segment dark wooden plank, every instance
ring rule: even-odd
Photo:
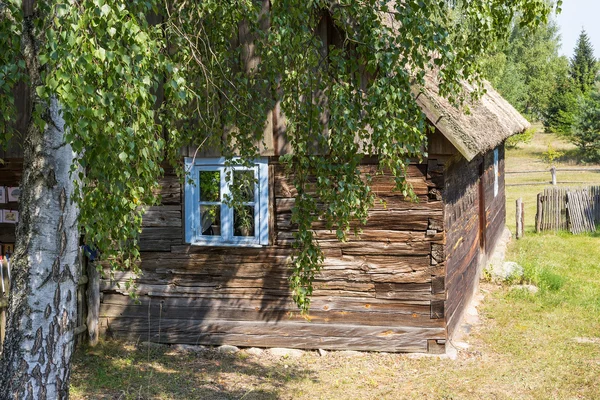
[[[436,300],[431,302],[431,318],[434,319],[443,319],[445,315],[444,312],[445,305],[445,301],[443,300]]]
[[[160,319],[161,329],[183,331],[192,330],[198,333],[224,333],[252,335],[261,335],[267,332],[284,336],[349,337],[378,337],[392,339],[404,335],[413,335],[431,338],[443,338],[444,332],[443,328],[421,328],[392,326],[388,325],[380,326],[371,326],[311,323],[306,322],[292,322],[286,321],[268,322],[262,321],[250,322],[246,321],[234,322],[225,320],[187,321],[164,317]],[[127,329],[127,323],[132,330],[138,330],[149,329],[153,332],[158,333],[158,324],[151,321],[149,327],[148,318],[112,318],[115,329]]]
[[[177,240],[182,241],[182,236],[181,229],[178,227],[166,226],[162,226],[156,227],[146,226],[145,228],[144,226],[140,235],[140,240]]]
[[[367,225],[363,225],[359,222],[355,221],[350,224],[351,228],[357,227],[366,230],[373,227],[382,230],[392,230],[405,231],[409,230],[416,231],[426,231],[432,220],[437,220],[441,225],[443,217],[443,212],[436,210],[390,210],[388,211],[370,211]],[[293,230],[297,228],[291,221],[291,214],[277,214],[277,230]],[[312,229],[318,229],[325,230],[330,228],[323,222],[315,222]]]
[[[144,213],[142,225],[144,227],[182,227],[182,219],[181,206],[177,205],[166,205],[164,206],[160,206],[148,207],[145,213]]]
[[[308,321],[321,324],[358,324],[366,326],[390,325],[426,328],[445,327],[445,321],[438,319],[431,319],[429,313],[424,314],[415,312],[411,314],[382,312],[372,312],[338,311],[334,310],[326,311],[319,309],[310,311],[309,315],[305,316],[301,315],[299,310],[289,310],[282,308],[276,308],[265,310],[230,308],[223,307],[218,309],[211,307],[187,307],[165,306],[158,303],[151,306],[145,306],[110,304],[102,302],[100,312],[100,318],[128,317],[145,318],[163,318],[202,321],[212,319],[218,319],[232,321],[280,321],[284,320],[289,322]]]
[[[160,304],[166,309],[173,307],[207,308],[218,309],[232,309],[262,311],[266,312],[276,310],[288,312],[298,312],[297,307],[290,296],[286,297],[278,297],[268,296],[261,298],[224,298],[192,297],[155,297],[141,296],[134,300],[122,294],[106,293],[103,299],[104,304],[112,304],[124,306],[136,306],[147,307],[151,304],[155,305]],[[414,304],[391,300],[386,300],[371,298],[363,298],[341,297],[329,298],[316,296],[311,298],[311,310],[322,311],[347,311],[371,313],[388,313],[413,315],[411,314],[430,315],[430,304]]]
[[[226,333],[199,333],[194,328],[196,324],[186,330],[166,329],[159,332],[158,325],[151,327],[150,334],[140,326],[137,330],[131,330],[131,323],[118,320],[108,319],[107,322],[113,335],[120,337],[125,337],[131,340],[149,340],[167,343],[180,343],[212,345],[228,344],[249,347],[284,347],[306,349],[322,348],[332,350],[350,350],[400,352],[427,352],[427,341],[429,337],[434,336],[441,337],[446,335],[439,330],[422,333],[408,333],[396,336],[390,329],[390,334],[381,336],[362,336],[346,337],[316,336],[307,335],[297,336],[269,335],[271,334],[254,335]]]
[[[446,292],[445,291],[445,275],[440,275],[442,276],[434,276],[432,279],[432,293],[437,294]]]
[[[159,182],[160,186],[158,190],[155,191],[155,194],[159,194],[161,197],[161,204],[166,205],[173,205],[182,203],[182,186],[180,181],[177,176],[164,176]]]
[[[347,242],[359,242],[363,241],[392,243],[393,242],[402,242],[406,244],[422,242],[436,242],[443,243],[445,238],[443,233],[439,232],[433,235],[428,235],[423,231],[411,231],[407,230],[403,231],[393,230],[374,229],[375,227],[366,228],[356,235],[351,232],[347,234]],[[319,229],[313,231],[314,237],[319,240],[326,241],[337,240],[336,231]],[[293,241],[294,237],[294,232],[288,231],[278,231],[277,236],[278,242]]]

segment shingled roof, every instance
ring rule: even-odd
[[[450,101],[439,95],[439,90],[435,78],[432,74],[427,74],[425,81],[425,86],[412,89],[417,102],[428,119],[458,150],[470,162],[476,155],[484,153],[494,148],[512,135],[523,131],[530,127],[530,123],[491,86],[488,81],[483,83],[486,91],[479,100],[465,103],[466,107],[457,107],[451,104]],[[464,88],[466,94],[472,93],[475,88],[465,83]]]

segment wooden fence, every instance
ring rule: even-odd
[[[596,225],[600,224],[600,186],[591,186],[591,187],[575,189],[571,188],[560,188],[554,187],[545,189],[543,193],[538,194],[537,199],[536,228],[537,232],[548,230],[569,230],[575,234],[586,232],[594,232]]]
[[[88,265],[87,259],[80,248],[79,278],[76,297],[77,301],[77,306],[76,327],[73,332],[76,345],[82,343],[87,338],[86,332],[89,332],[90,343],[96,344],[97,340],[97,325],[99,302],[99,277],[92,264]],[[0,275],[1,280],[0,291],[0,355],[1,353],[6,331],[6,318],[10,288],[11,269],[10,263],[5,259],[1,262]],[[91,329],[87,328],[91,325]]]
[[[549,183],[553,185],[562,184],[585,184],[590,182],[569,180],[558,180],[558,176],[568,175],[567,176],[572,179],[574,177],[573,172],[585,172],[600,173],[600,168],[557,168],[553,167],[543,170],[510,171],[506,171],[505,175],[540,174],[549,174],[549,181],[536,181],[516,183],[506,183],[506,186],[521,186],[544,185]]]

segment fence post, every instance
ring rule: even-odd
[[[537,202],[536,223],[536,232],[538,233],[541,231],[543,207],[542,202],[542,194],[538,192],[537,198]]]
[[[551,171],[552,179],[552,185],[557,185],[556,171],[556,167],[554,166],[552,166],[550,170]]]
[[[86,323],[87,323],[89,339],[89,345],[93,347],[93,346],[97,345],[99,336],[98,329],[100,298],[99,288],[100,278],[100,273],[98,272],[96,263],[92,261],[88,261],[87,266],[88,281],[87,292],[87,302],[88,308],[87,319]]]
[[[523,237],[524,214],[524,212],[522,198],[518,198],[516,201],[516,238],[519,239]]]

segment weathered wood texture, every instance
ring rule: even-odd
[[[93,347],[93,346],[97,345],[99,338],[98,324],[99,320],[100,300],[100,274],[93,262],[88,261],[86,267],[87,271],[88,283],[86,291],[86,304],[87,308],[86,323],[88,330],[88,335],[89,345]]]
[[[569,230],[575,234],[586,232],[594,232],[600,223],[600,186],[591,186],[583,188],[562,188],[556,187],[546,188],[543,192],[538,194],[537,199],[536,228],[538,232],[545,230]]]
[[[446,311],[445,315],[449,325],[448,334],[451,335],[455,326],[460,318],[464,305],[463,296],[468,296],[472,288],[480,250],[479,241],[479,221],[478,214],[479,210],[478,191],[478,160],[474,160],[469,164],[463,158],[450,165],[445,176],[445,216],[446,236],[446,288],[447,292]]]
[[[433,181],[442,182],[439,167],[433,166],[429,175],[427,165],[410,165],[408,178],[420,200],[417,204],[406,200],[394,190],[391,176],[381,175],[374,177],[374,189],[380,198],[361,234],[341,244],[327,227],[315,223],[314,230],[326,256],[322,270],[316,276],[310,316],[302,318],[292,300],[289,289],[290,261],[295,227],[290,220],[296,192],[290,178],[276,162],[270,167],[273,174],[271,204],[273,219],[271,236],[274,244],[263,248],[215,247],[190,246],[183,243],[181,205],[174,202],[182,196],[173,192],[168,203],[147,209],[141,240],[143,276],[137,279],[138,305],[129,298],[125,283],[131,277],[130,273],[120,273],[99,283],[104,297],[100,307],[100,328],[118,336],[164,342],[241,345],[246,346],[373,350],[402,352],[440,350],[427,341],[446,340],[445,305],[444,208],[437,191],[442,190]],[[375,166],[363,165],[363,173],[375,173]],[[168,187],[177,187],[173,181]]]
[[[486,255],[492,252],[505,226],[504,161],[504,149],[502,144],[498,150],[498,177],[495,176],[493,151],[488,152],[485,156],[479,156],[469,162],[462,158],[449,165],[445,175],[445,188],[444,197],[445,203],[446,243],[446,287],[447,291],[446,314],[448,325],[448,335],[452,335],[462,315],[476,288],[481,266],[485,261]],[[498,191],[494,194],[494,181],[497,177]]]
[[[505,185],[505,150],[503,144],[498,147],[498,174],[497,178],[498,184],[498,190],[496,195],[494,195],[494,158],[492,150],[485,155],[485,174],[484,178],[485,196],[486,234],[486,254],[490,255],[493,251],[506,225],[506,208]]]

